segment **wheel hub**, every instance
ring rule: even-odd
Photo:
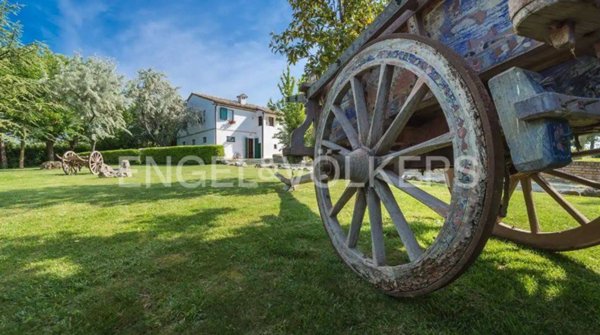
[[[359,148],[349,154],[346,158],[346,171],[347,175],[352,182],[357,183],[365,183],[369,181],[370,175],[370,167],[373,160],[373,156],[367,148]]]

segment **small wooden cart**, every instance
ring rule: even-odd
[[[350,268],[388,294],[400,297],[412,297],[426,294],[446,286],[463,273],[478,256],[492,234],[532,247],[552,251],[574,250],[600,245],[600,218],[586,218],[547,181],[548,175],[600,190],[600,183],[560,170],[570,164],[574,158],[599,154],[598,150],[573,149],[577,136],[600,132],[600,5],[598,1],[572,0],[393,0],[385,11],[355,42],[319,80],[303,87],[304,94],[290,100],[306,103],[307,121],[293,133],[293,143],[287,155],[314,157],[317,201],[324,226],[337,253]],[[538,218],[532,195],[532,183],[536,183],[577,222],[577,226],[549,231]],[[405,169],[448,168],[449,197],[443,200],[400,178]],[[510,199],[518,184],[522,185],[529,225],[523,228],[505,219]],[[421,211],[428,207],[439,217],[440,227],[435,233],[419,222],[407,222],[406,210]],[[312,124],[316,130],[315,148],[304,147],[304,134]],[[392,188],[423,204],[417,207],[398,200]],[[393,229],[385,227],[382,206],[387,210]],[[341,179],[350,184],[339,191],[332,185]],[[366,218],[370,227],[370,233],[361,232]]]
[[[75,175],[79,173],[85,165],[87,166],[91,173],[95,175],[98,175],[104,163],[103,157],[101,153],[97,151],[93,151],[89,156],[81,156],[72,151],[67,151],[62,157],[57,155],[57,156],[61,161],[63,170],[66,175]]]

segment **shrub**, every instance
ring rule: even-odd
[[[107,150],[105,151],[101,150],[97,150],[102,154],[105,164],[112,165],[120,165],[120,158],[128,159],[131,164],[141,164],[142,160],[141,159],[141,149],[123,149],[121,150]],[[86,156],[90,155],[90,152],[84,152],[79,155]],[[134,160],[133,157],[138,157]]]
[[[25,151],[25,167],[37,167],[47,160],[46,157],[46,149],[45,144],[31,144],[26,146]],[[19,145],[7,143],[7,159],[9,168],[17,168],[19,160]],[[70,150],[69,146],[66,144],[57,144],[54,148],[55,154],[61,155]],[[82,144],[84,145],[78,145],[75,149],[75,153],[86,152],[92,148],[88,145]],[[55,160],[59,160],[56,157]]]
[[[147,163],[147,158],[152,158],[158,164],[167,164],[167,157],[171,157],[171,164],[177,164],[184,158],[189,156],[198,157],[206,164],[211,164],[214,157],[224,157],[224,147],[217,145],[210,145],[206,146],[182,146],[172,147],[146,148],[141,150],[142,162]],[[187,164],[196,164],[196,162],[192,161]]]

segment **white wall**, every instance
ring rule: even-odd
[[[193,95],[188,101],[188,106],[204,116],[204,123],[191,127],[186,131],[180,131],[178,135],[177,144],[180,145],[193,145],[195,140],[195,145],[212,145],[216,144],[215,109],[215,105],[212,101]],[[203,140],[206,136],[207,143],[204,143]]]
[[[269,159],[276,155],[281,155],[283,148],[283,144],[278,140],[273,137],[280,131],[280,125],[277,121],[276,115],[264,113],[264,139],[263,153],[263,157]],[[275,127],[270,127],[268,121],[268,117],[272,117],[275,118]]]
[[[192,95],[188,102],[188,106],[204,115],[204,123],[190,128],[186,131],[179,131],[177,143],[179,145],[223,145],[226,158],[234,158],[238,153],[242,158],[246,158],[246,138],[258,139],[262,147],[261,153],[263,158],[271,158],[276,154],[281,154],[283,146],[278,140],[274,139],[274,135],[279,131],[279,125],[275,120],[275,127],[269,126],[268,117],[272,117],[276,119],[276,115],[262,112],[263,111],[250,111],[219,105],[207,99]],[[230,124],[229,120],[226,121],[220,120],[220,110],[222,106],[233,112],[235,123]],[[259,117],[263,116],[263,127],[259,126]],[[235,137],[235,142],[228,142],[226,137]],[[202,142],[206,136],[207,142]]]
[[[246,149],[245,147],[247,138],[258,138],[262,141],[262,130],[259,126],[258,113],[253,111],[246,111],[224,106],[217,105],[216,114],[217,143],[224,145],[225,155],[228,158],[233,158],[238,155],[245,159],[246,153]],[[222,121],[219,116],[221,107],[227,108],[228,110],[233,111],[235,123],[231,124],[227,121]],[[235,143],[227,142],[227,137],[235,137]]]

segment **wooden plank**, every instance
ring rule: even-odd
[[[357,122],[359,135],[362,143],[366,143],[368,139],[369,127],[369,119],[368,110],[366,102],[365,93],[364,87],[359,79],[355,77],[352,79],[351,83],[353,95],[357,117]]]
[[[392,162],[395,158],[406,157],[414,157],[418,156],[440,149],[451,146],[453,142],[454,136],[452,133],[447,133],[445,134],[427,141],[393,153],[387,155],[380,158],[379,161],[380,165],[386,165]]]
[[[590,187],[598,189],[600,189],[600,182],[598,182],[571,174],[556,170],[553,170],[549,171],[545,171],[544,173],[563,179],[584,185]]]
[[[418,243],[414,234],[401,210],[398,205],[388,185],[380,181],[375,181],[375,189],[390,215],[397,231],[406,249],[412,263],[423,254],[423,250]]]
[[[321,77],[311,87],[308,91],[307,98],[314,98],[329,82],[333,80],[339,70],[344,66],[368,43],[379,36],[400,16],[407,10],[415,11],[430,1],[406,0],[391,1],[382,14],[368,27],[363,31],[350,47],[345,50],[335,63],[331,65]]]
[[[382,216],[380,199],[373,188],[368,188],[367,193],[367,200],[369,212],[371,231],[372,246],[373,260],[376,266],[386,266],[386,258]]]
[[[400,176],[390,171],[383,171],[378,175],[378,179],[390,183],[402,191],[420,202],[431,209],[436,213],[445,218],[448,216],[450,208],[448,204],[408,182],[403,180]]]
[[[329,216],[333,218],[337,216],[351,199],[357,191],[357,188],[353,187],[347,187],[343,193],[340,198],[330,211]]]
[[[353,148],[353,149],[357,149],[361,147],[360,141],[359,141],[357,133],[352,124],[349,120],[341,107],[333,105],[332,110],[335,115],[336,119],[340,124],[345,133]]]
[[[540,231],[539,222],[536,209],[535,204],[533,200],[533,193],[531,179],[532,178],[526,177],[521,180],[521,182],[526,205],[531,231],[534,234],[538,234]]]
[[[348,235],[347,240],[347,246],[352,249],[357,247],[358,242],[361,228],[363,223],[367,205],[366,194],[364,189],[358,189],[357,193],[353,216]]]
[[[406,100],[403,106],[385,133],[381,138],[375,147],[374,151],[379,155],[383,154],[390,150],[393,145],[404,129],[406,125],[429,90],[423,78],[419,78],[410,94]]]
[[[381,64],[377,94],[374,111],[372,117],[368,139],[368,146],[372,147],[379,140],[382,135],[383,131],[384,122],[386,118],[386,114],[394,71],[394,66],[386,64]]]
[[[537,174],[532,176],[532,177],[540,187],[541,187],[566,211],[581,225],[586,225],[591,221],[581,213],[575,208],[547,182],[544,178]]]
[[[330,141],[324,140],[321,143],[323,146],[332,150],[335,152],[345,156],[348,156],[351,152],[351,151],[337,144]]]
[[[573,152],[571,156],[575,158],[584,157],[596,155],[600,155],[600,149],[595,149],[591,150],[587,150],[585,151]]]

